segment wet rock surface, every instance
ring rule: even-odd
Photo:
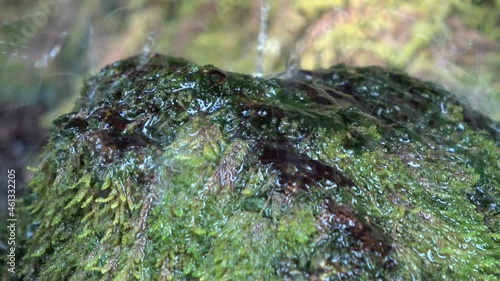
[[[87,81],[74,113],[62,116],[55,121],[44,159],[37,169],[33,182],[29,208],[35,217],[23,264],[23,275],[28,278],[71,280],[332,280],[353,278],[366,280],[493,279],[499,274],[498,255],[500,158],[498,124],[463,105],[452,95],[435,85],[410,78],[404,74],[375,67],[355,68],[338,65],[326,70],[293,72],[276,78],[265,79],[224,71],[212,66],[198,66],[181,59],[155,55],[147,58],[139,56],[114,63]]]

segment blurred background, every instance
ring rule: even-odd
[[[2,198],[6,198],[6,169],[16,169],[18,196],[22,196],[22,191],[31,175],[25,166],[35,164],[47,138],[51,121],[59,115],[70,112],[79,93],[83,80],[111,62],[143,52],[154,52],[183,57],[199,64],[212,64],[222,69],[251,74],[270,76],[294,67],[307,69],[326,68],[337,63],[362,66],[377,65],[401,69],[414,76],[439,83],[476,108],[495,119],[500,121],[500,27],[500,0],[421,0],[409,1],[387,0],[188,0],[39,0],[0,0],[0,177]],[[0,217],[6,213],[6,199],[0,203]]]

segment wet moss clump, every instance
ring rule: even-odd
[[[135,57],[112,64],[87,81],[80,100],[73,113],[62,116],[55,121],[45,156],[32,183],[31,211],[35,217],[23,268],[25,279],[56,280],[329,280],[347,279],[368,280],[493,280],[499,276],[499,215],[500,157],[498,124],[462,104],[452,95],[435,85],[414,79],[404,74],[375,67],[353,68],[337,65],[326,70],[293,72],[275,78],[265,79],[224,71],[212,66],[198,66],[181,59],[155,55],[148,57]]]

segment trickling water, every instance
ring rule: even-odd
[[[94,26],[91,22],[89,25],[88,46],[87,61],[88,59],[89,70],[92,74],[96,73],[98,69],[98,61],[96,49],[95,44],[95,37]]]
[[[269,16],[270,7],[266,0],[260,0],[260,15],[259,30],[257,48],[256,62],[255,71],[255,76],[260,77],[263,75],[263,67],[265,51],[267,35],[267,31]]]
[[[143,65],[147,63],[147,61],[155,42],[155,32],[151,31],[150,31],[147,36],[147,40],[143,47],[141,51],[141,60],[140,65]]]

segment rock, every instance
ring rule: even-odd
[[[462,104],[452,95],[435,85],[414,79],[404,74],[375,67],[351,68],[341,65],[318,71],[297,71],[280,77],[265,79],[224,71],[212,66],[198,66],[181,59],[155,55],[148,58],[138,56],[111,64],[87,81],[74,113],[62,116],[55,121],[44,159],[37,169],[32,184],[31,211],[35,217],[23,264],[23,276],[43,280],[333,280],[342,279],[433,280],[495,279],[500,273],[498,264],[500,159],[498,124]]]

